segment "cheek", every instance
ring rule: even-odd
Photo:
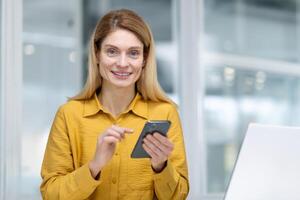
[[[111,59],[105,56],[101,56],[100,63],[100,73],[102,76],[108,73],[106,72],[109,71],[110,71],[114,63],[115,62]]]
[[[134,78],[136,81],[140,79],[142,75],[143,71],[143,69],[144,68],[140,67],[136,69],[135,74],[135,78]]]
[[[134,70],[136,73],[140,73],[142,71],[143,65],[143,60],[139,60],[133,63],[132,64],[133,68],[134,66]]]
[[[108,75],[111,69],[111,65],[108,63],[104,62],[100,62],[100,69],[99,69],[101,77],[108,77]]]
[[[141,65],[137,67],[136,66],[134,70],[137,78],[139,78],[141,75],[142,69],[143,69]]]
[[[115,62],[115,60],[109,57],[105,56],[102,55],[100,58],[100,64],[103,66],[110,66],[114,64]]]

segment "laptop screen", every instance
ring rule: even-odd
[[[230,182],[225,195],[224,200],[300,200],[300,127],[297,128],[293,127],[271,126],[255,124],[250,124],[242,145]]]

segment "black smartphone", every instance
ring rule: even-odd
[[[143,142],[143,140],[148,134],[152,134],[155,132],[157,132],[166,137],[171,124],[171,122],[167,120],[152,120],[146,122],[142,131],[134,148],[131,155],[131,158],[150,158],[150,157],[147,152],[146,152],[142,146]]]

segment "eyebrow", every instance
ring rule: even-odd
[[[143,49],[143,47],[139,46],[133,46],[128,49]],[[106,47],[111,47],[119,49],[118,48],[118,47],[110,44],[107,44],[103,46]]]

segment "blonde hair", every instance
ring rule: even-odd
[[[172,103],[174,102],[170,99],[169,99],[161,87],[157,79],[157,69],[155,55],[153,36],[149,27],[143,20],[143,19],[134,12],[126,9],[120,9],[111,11],[104,15],[98,23],[91,37],[89,46],[88,69],[88,76],[83,90],[78,94],[69,100],[83,100],[91,98],[98,89],[101,88],[102,78],[100,74],[96,53],[101,50],[101,43],[109,34],[117,29],[124,29],[130,31],[136,35],[139,40],[144,44],[144,59],[145,63],[139,79],[136,83],[136,88],[145,100],[160,101]]]

